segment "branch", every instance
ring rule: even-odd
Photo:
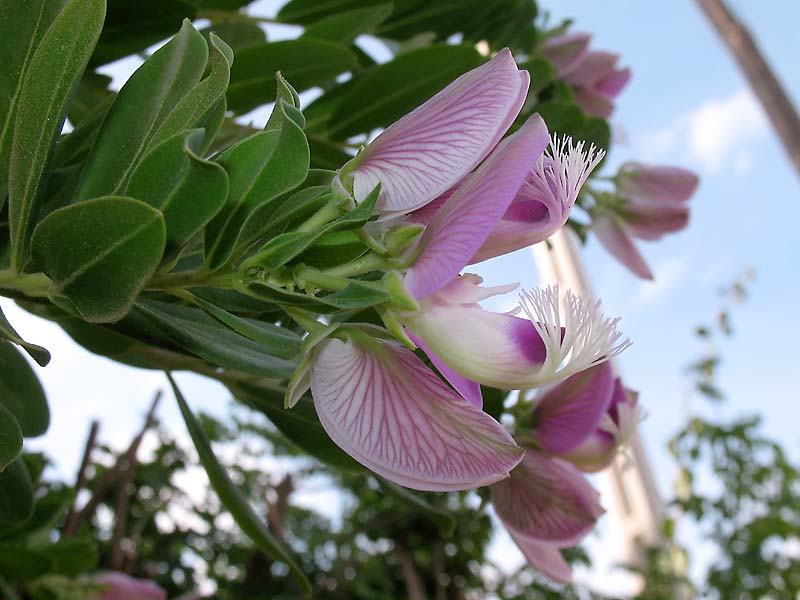
[[[144,425],[139,433],[133,440],[126,451],[108,471],[103,476],[86,505],[80,511],[74,519],[72,523],[68,523],[64,530],[65,535],[74,534],[82,522],[90,517],[124,471],[137,463],[136,455],[144,435],[152,425],[156,409],[163,391],[158,390],[153,399],[150,409],[147,414]]]
[[[75,496],[68,512],[64,528],[65,533],[71,532],[76,528],[77,510],[77,503],[78,495],[85,485],[88,477],[88,470],[91,458],[91,454],[96,444],[96,440],[99,429],[99,421],[95,419],[91,422],[90,431],[86,442],[82,459],[77,475],[74,487]]]

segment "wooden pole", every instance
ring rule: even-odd
[[[752,35],[744,24],[732,13],[723,0],[695,0],[716,30],[742,70],[752,90],[762,105],[798,174],[800,176],[800,116],[758,47]],[[763,10],[770,10],[769,4],[763,4]]]

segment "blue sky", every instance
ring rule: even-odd
[[[731,400],[714,411],[719,415],[763,412],[766,430],[798,456],[799,395],[794,362],[800,354],[800,322],[797,318],[800,202],[797,177],[732,59],[691,0],[673,0],[669,2],[560,0],[540,3],[556,20],[574,18],[574,29],[594,32],[594,48],[616,51],[633,71],[633,80],[619,98],[613,121],[617,140],[606,166],[608,174],[627,159],[685,166],[701,174],[701,186],[692,201],[692,219],[689,229],[656,243],[643,243],[644,253],[656,275],[656,283],[642,283],[622,268],[592,240],[584,251],[590,279],[608,314],[622,316],[622,330],[635,344],[621,356],[620,366],[628,385],[637,390],[650,415],[641,428],[662,492],[669,492],[673,470],[664,443],[699,403],[692,399],[683,367],[703,349],[692,334],[695,325],[713,319],[720,301],[717,290],[751,266],[757,273],[748,303],[734,309],[735,338],[723,347],[724,360],[720,380]],[[53,454],[60,475],[72,478],[91,416],[103,420],[103,437],[123,443],[135,433],[153,390],[164,383],[160,375],[132,370],[89,354],[73,345],[58,328],[33,318],[4,300],[2,309],[25,337],[49,347],[55,358],[41,374],[50,398],[53,420],[49,433],[29,445]],[[800,100],[800,37],[796,34],[800,5],[794,0],[772,0],[768,3],[729,0],[730,5],[748,24],[793,99]],[[537,282],[530,251],[521,251],[512,256],[492,261],[480,270],[490,284],[518,281],[529,287]],[[180,379],[193,406],[224,415],[229,398],[221,387],[188,374]],[[183,427],[169,395],[159,413],[183,438]]]

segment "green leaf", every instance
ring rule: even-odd
[[[134,169],[146,152],[158,127],[166,120],[181,101],[198,83],[203,74],[208,56],[208,50],[204,39],[187,20],[178,34],[146,60],[124,85],[104,121],[87,163],[81,184],[76,195],[76,201],[122,193]]]
[[[85,320],[92,322],[112,322],[120,319],[129,311],[139,293],[160,262],[164,251],[166,236],[164,218],[160,212],[141,201],[126,197],[106,196],[58,209],[42,220],[34,232],[33,243],[33,255],[42,270],[54,280],[58,290],[71,301],[78,312]]]
[[[330,16],[354,9],[360,8],[366,5],[370,6],[384,4],[386,0],[328,0],[324,2],[317,0],[291,0],[278,11],[277,19],[284,22],[308,25]]]
[[[308,135],[308,141],[311,154],[311,167],[319,169],[337,170],[347,162],[353,158],[353,155],[347,153],[337,144],[315,135]]]
[[[200,461],[207,473],[211,484],[223,505],[227,508],[234,520],[242,530],[256,545],[259,549],[272,558],[285,562],[308,596],[311,592],[311,585],[305,574],[282,544],[270,532],[261,519],[259,519],[245,498],[229,478],[224,467],[219,463],[208,440],[205,436],[201,427],[185,400],[171,375],[167,374],[188,431],[197,451]]]
[[[98,552],[95,542],[89,537],[66,537],[60,539],[56,542],[37,549],[52,562],[52,571],[63,574],[75,576],[90,571],[97,565],[99,558]]]
[[[0,403],[0,473],[12,462],[17,459],[22,450],[23,442],[23,435],[19,425],[13,414]]]
[[[0,146],[0,208],[2,208],[7,195],[8,171],[15,117],[21,82],[25,71],[41,38],[62,6],[60,2],[49,0],[29,0],[25,2],[18,0],[0,0],[0,65]]]
[[[198,297],[193,297],[193,301],[202,309],[219,321],[241,335],[259,344],[272,355],[283,358],[296,358],[300,352],[302,338],[293,332],[273,324],[236,316]]]
[[[536,56],[518,65],[520,70],[525,70],[529,71],[531,82],[528,94],[533,95],[538,94],[557,78],[557,71],[550,61],[542,57]]]
[[[332,81],[336,76],[357,67],[357,59],[351,50],[339,44],[317,39],[298,39],[254,45],[242,50],[236,55],[236,61],[231,70],[231,82],[228,92],[228,107],[235,112],[243,113],[275,100],[274,88],[272,86],[273,73],[280,71],[294,88],[300,91]]]
[[[238,333],[196,308],[152,300],[141,299],[137,304],[137,309],[153,324],[176,343],[191,353],[217,365],[266,378],[289,378],[294,370],[296,362],[282,357],[291,356],[292,349],[296,347],[297,342],[286,335],[275,335],[271,346],[256,342]],[[263,336],[268,335],[265,327],[262,331]]]
[[[68,118],[73,127],[79,126],[96,111],[98,106],[107,103],[111,104],[116,97],[117,93],[109,88],[113,78],[109,76],[93,72],[86,72],[78,84],[69,104],[68,111]]]
[[[20,526],[31,518],[34,508],[34,487],[23,459],[20,457],[5,468],[0,474],[0,526]],[[3,567],[0,563],[0,573]]]
[[[234,19],[230,20],[225,20],[215,21],[208,27],[199,31],[206,37],[210,39],[210,33],[214,34],[224,41],[237,53],[244,48],[266,42],[266,33],[258,24],[243,20]]]
[[[584,125],[586,120],[580,108],[573,102],[569,102],[554,100],[553,101],[541,102],[534,107],[534,110],[540,114],[545,121],[549,131],[562,135],[573,135],[579,131]]]
[[[49,410],[45,393],[37,376],[25,358],[13,345],[8,342],[0,340],[0,404],[12,414],[18,423],[24,437],[34,437],[44,434],[48,428],[50,419]]]
[[[36,545],[44,542],[49,543],[52,529],[57,527],[69,508],[74,498],[74,492],[70,487],[51,488],[44,496],[36,501],[33,515],[22,525],[15,527],[6,527],[0,528],[0,539],[4,542],[12,542],[24,540],[29,544]]]
[[[266,128],[238,143],[218,159],[229,175],[230,191],[225,208],[206,228],[206,261],[213,269],[222,266],[230,257],[239,242],[240,233],[247,220],[254,211],[300,185],[307,177],[309,165],[309,154],[308,145],[301,126],[295,119],[302,118],[298,110],[294,92],[279,74],[277,80],[279,99],[276,103]]]
[[[21,547],[17,544],[11,545],[0,544],[0,574],[13,581],[30,581],[49,572],[52,567],[52,561],[41,552]]]
[[[341,100],[328,123],[327,131],[331,138],[343,139],[378,128],[386,127],[421,104],[460,75],[480,64],[483,59],[474,47],[462,46],[437,45],[408,52],[387,63],[375,67],[364,73]]]
[[[390,493],[412,507],[422,515],[426,517],[437,526],[445,537],[451,536],[455,530],[456,526],[456,520],[453,514],[432,505],[421,495],[387,480],[380,479],[380,484]]]
[[[299,262],[322,269],[339,265],[354,260],[364,254],[368,249],[358,232],[351,230],[328,234],[321,238],[310,248],[297,257]]]
[[[390,2],[343,12],[326,17],[307,26],[302,37],[320,39],[336,42],[349,46],[359,35],[373,32],[375,28],[392,14],[394,4]]]
[[[332,221],[309,232],[301,231],[292,231],[281,234],[271,239],[265,244],[252,256],[243,263],[243,270],[252,267],[259,267],[268,271],[276,270],[298,256],[325,235],[346,229],[358,229],[372,218],[380,187],[376,187],[362,203],[353,210]]]
[[[215,114],[219,105],[225,102],[225,95],[230,79],[230,69],[234,59],[233,51],[227,44],[212,33],[210,39],[210,56],[209,60],[210,70],[209,74],[184,96],[158,128],[150,144],[155,145],[168,138],[189,128],[205,127]],[[214,131],[207,132],[213,136]]]
[[[160,0],[154,1],[132,0],[108,0],[108,17],[96,49],[91,59],[91,64],[96,66],[106,64],[129,55],[142,52],[150,46],[172,35],[180,26],[183,19],[194,19],[196,15],[195,0]]]
[[[587,142],[587,145],[593,143],[599,148],[605,149],[607,154],[611,144],[611,129],[609,123],[604,119],[597,117],[587,117],[583,127],[576,135],[576,140],[583,140]]]
[[[351,281],[343,290],[325,295],[321,294],[313,296],[288,290],[265,281],[253,281],[248,284],[248,290],[254,297],[274,303],[309,309],[320,313],[333,312],[333,308],[340,310],[370,307],[384,302],[390,299],[390,295],[379,287],[368,282]]]
[[[333,443],[320,423],[312,399],[308,396],[302,397],[292,409],[284,409],[284,389],[269,389],[263,386],[258,387],[242,384],[230,388],[235,397],[248,406],[263,413],[287,439],[301,449],[324,463],[340,469],[362,471],[363,467]]]
[[[220,164],[202,159],[199,154],[205,135],[204,130],[196,129],[176,134],[157,146],[145,156],[133,173],[128,188],[128,193],[162,212],[166,227],[166,259],[171,258],[222,209],[228,194],[228,176]]]
[[[12,267],[17,271],[21,269],[28,255],[30,237],[35,221],[38,203],[50,154],[62,126],[69,97],[87,63],[101,30],[105,14],[105,0],[70,0],[44,34],[29,63],[20,85],[9,169],[9,202],[12,254]]]
[[[49,351],[41,346],[29,343],[22,339],[7,319],[0,308],[0,337],[7,339],[21,347],[42,367],[46,366],[49,362],[51,358]]]

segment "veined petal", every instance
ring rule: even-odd
[[[324,340],[316,352],[312,376],[312,393],[320,421],[333,441],[362,464],[391,481],[417,490],[436,491],[466,490],[502,480],[521,459],[523,452],[499,423],[457,395],[411,352],[396,343],[352,335],[347,342],[336,339]]]
[[[539,115],[533,115],[519,130],[501,142],[482,165],[449,197],[423,235],[418,248],[419,256],[407,274],[406,285],[413,295],[419,299],[431,294],[452,280],[469,261],[484,242],[516,196],[530,170],[545,149],[549,140],[546,125]]]
[[[599,502],[599,495],[578,470],[572,465],[562,460],[546,457],[532,450],[527,450],[521,463],[513,470],[509,479],[494,484],[491,488],[491,497],[495,511],[509,529],[530,539],[563,545],[573,545],[594,528],[597,520],[604,512]]]
[[[544,451],[550,454],[562,454],[573,450],[595,431],[609,408],[614,390],[614,373],[610,363],[606,362],[570,377],[544,391],[539,398],[535,410],[535,421],[534,434],[537,441]]]
[[[511,537],[520,549],[529,564],[550,580],[565,584],[570,582],[572,578],[571,567],[564,559],[557,545],[536,541],[507,528]]]
[[[482,393],[480,384],[468,378],[451,368],[438,357],[421,339],[407,331],[409,337],[428,357],[432,363],[444,377],[463,398],[478,409],[482,409],[483,403]]]
[[[644,279],[653,280],[653,274],[637,248],[633,240],[617,217],[608,215],[602,215],[592,220],[592,229],[600,242],[607,250],[625,266],[635,274]]]
[[[354,196],[359,203],[380,182],[383,186],[377,208],[385,212],[409,212],[426,204],[447,190],[473,169],[494,147],[517,116],[527,95],[529,76],[526,71],[519,71],[509,49],[503,49],[489,62],[464,74],[423,104],[384,130],[350,165]]]

